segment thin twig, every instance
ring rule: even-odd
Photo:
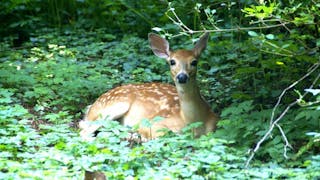
[[[167,13],[166,12],[166,16],[184,32],[187,33],[191,34],[209,32],[228,32],[239,31],[252,30],[269,29],[269,28],[282,27],[286,28],[287,30],[289,29],[285,26],[288,24],[290,24],[290,22],[282,22],[279,20],[278,20],[280,24],[270,25],[261,26],[257,27],[239,27],[227,29],[221,29],[217,27],[214,28],[216,29],[210,30],[193,30],[184,24],[175,11],[174,8],[173,9],[169,3],[169,10],[174,16],[174,18],[172,17]]]
[[[191,34],[193,34],[193,30],[192,30],[185,25],[178,16],[175,11],[174,8],[171,7],[170,2],[169,4],[169,9],[173,14],[177,21],[176,21],[166,13],[166,14],[169,18],[169,19],[179,26],[180,26],[183,31],[186,31],[190,33]]]
[[[318,63],[314,64],[305,75],[298,80],[293,83],[289,86],[283,90],[279,97],[277,102],[272,111],[270,121],[270,126],[273,122],[273,118],[274,119],[275,112],[280,104],[281,101],[286,92],[295,86],[301,81],[303,80],[316,70],[319,67],[320,63],[319,61]],[[306,93],[302,96],[304,97]]]
[[[278,118],[274,121],[273,122],[267,132],[260,140],[256,145],[254,149],[250,151],[250,155],[246,163],[245,167],[247,168],[249,165],[255,154],[258,150],[263,142],[267,139],[273,130],[275,125],[277,125],[277,124],[284,116],[289,110],[290,108],[296,104],[297,104],[298,101],[297,100],[295,101],[288,106],[287,107]]]
[[[279,124],[276,124],[276,125],[278,128],[285,142],[284,151],[283,156],[287,159],[288,159],[287,152],[287,150],[288,146],[291,150],[292,148],[292,146],[289,142],[283,130]]]
[[[269,51],[268,50],[260,49],[260,51],[266,53],[270,54],[275,55],[286,57],[292,57],[295,55],[281,53]]]
[[[274,117],[275,111],[278,107],[285,93],[300,82],[310,75],[317,69],[318,69],[320,65],[320,61],[313,65],[305,75],[298,80],[293,83],[284,90],[279,97],[277,102],[272,112],[270,126],[268,130],[263,137],[259,140],[254,149],[250,151],[250,155],[245,165],[246,169],[248,167],[255,154],[259,149],[262,143],[269,137],[275,126],[277,126],[279,129],[286,143],[284,147],[284,157],[288,158],[287,157],[286,152],[287,154],[287,147],[291,147],[291,146],[286,137],[285,134],[282,129],[278,124],[278,123],[286,114],[290,109],[293,106],[299,103],[299,102],[307,93],[306,91],[301,97],[290,104],[289,104],[276,120],[273,121]],[[319,73],[309,88],[313,88],[315,84],[316,84],[320,77]]]

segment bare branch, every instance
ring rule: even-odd
[[[282,20],[281,19],[269,20],[260,20],[259,22],[263,23],[266,26],[252,27],[239,27],[227,29],[221,29],[214,25],[212,26],[216,29],[210,30],[193,30],[184,24],[177,14],[176,15],[175,9],[171,7],[170,2],[169,5],[169,12],[171,12],[172,13],[174,17],[171,17],[166,11],[166,16],[175,24],[185,33],[191,34],[209,32],[230,32],[239,31],[256,30],[267,29],[279,27],[283,27],[290,32],[290,30],[285,26],[288,24],[290,24],[290,22],[282,22]],[[265,22],[270,22],[279,22],[279,24],[269,25],[265,24]]]
[[[246,163],[245,167],[247,168],[249,165],[255,154],[258,150],[263,142],[268,138],[273,130],[275,125],[277,125],[277,124],[284,116],[289,110],[290,108],[296,104],[297,104],[297,100],[295,101],[287,106],[287,107],[282,113],[271,125],[267,132],[260,140],[256,145],[254,149],[250,151],[250,155]]]
[[[305,75],[298,80],[293,83],[284,90],[279,97],[277,102],[272,112],[270,126],[268,130],[264,136],[259,140],[254,149],[250,151],[250,155],[245,165],[246,169],[248,167],[255,154],[259,149],[262,143],[269,137],[275,126],[277,126],[280,131],[285,142],[286,143],[284,147],[284,157],[287,158],[287,147],[291,147],[291,146],[286,137],[285,134],[282,129],[278,124],[278,123],[286,114],[290,109],[290,108],[298,103],[307,93],[306,91],[301,97],[290,104],[289,104],[276,120],[273,121],[274,117],[275,111],[278,107],[282,99],[282,98],[286,92],[295,86],[300,82],[309,76],[316,70],[318,69],[320,65],[320,61],[319,61],[312,66]],[[320,77],[319,73],[309,88],[314,88],[312,87],[316,84]]]
[[[178,16],[175,11],[173,7],[172,9],[170,2],[169,4],[169,11],[172,12],[173,16],[174,14],[175,19],[168,15],[168,13],[166,13],[166,16],[173,22],[175,22],[173,23],[177,25],[185,32],[189,32],[187,33],[193,34],[193,30],[192,30],[185,25]]]
[[[287,152],[287,150],[288,146],[291,150],[292,148],[292,147],[287,138],[283,130],[279,124],[276,124],[276,125],[278,128],[285,142],[284,151],[284,153],[283,154],[286,159],[288,159]]]
[[[283,90],[279,97],[277,102],[273,109],[270,120],[270,127],[273,122],[274,117],[275,113],[275,112],[277,109],[282,99],[286,92],[295,86],[300,82],[310,75],[311,74],[319,67],[320,63],[319,61],[318,63],[314,64],[305,75],[298,80],[293,83],[289,86]],[[315,82],[313,83],[311,88],[313,87]],[[307,94],[305,93],[303,93],[305,94],[301,97],[303,97]],[[316,81],[318,79],[317,77]]]
[[[266,53],[280,56],[288,57],[292,57],[295,55],[291,54],[287,54],[275,52],[267,51],[269,50],[260,49],[260,51]]]

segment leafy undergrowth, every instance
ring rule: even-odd
[[[286,168],[274,163],[265,164],[257,162],[252,168],[243,169],[246,154],[244,149],[233,147],[231,142],[215,138],[210,134],[197,139],[193,139],[190,132],[190,128],[186,127],[183,134],[178,135],[170,134],[164,137],[144,143],[133,145],[126,139],[129,135],[129,129],[120,125],[116,121],[106,122],[94,141],[88,142],[81,140],[76,129],[70,128],[67,123],[47,124],[40,124],[37,130],[31,127],[31,120],[34,116],[18,103],[14,101],[14,93],[7,89],[1,89],[1,100],[0,105],[1,113],[0,150],[0,179],[41,179],[45,177],[51,179],[82,179],[84,170],[102,171],[111,179],[125,179],[129,177],[135,177],[139,179],[242,179],[288,178],[309,179],[320,177],[320,156],[314,156],[301,167],[293,168]],[[62,121],[70,121],[61,117]]]
[[[152,56],[145,40],[130,36],[118,37],[104,33],[104,29],[93,32],[83,32],[66,32],[59,34],[48,32],[35,36],[21,49],[12,49],[8,42],[1,42],[0,70],[0,179],[82,179],[84,170],[103,171],[111,179],[124,179],[132,177],[136,179],[281,179],[289,178],[300,179],[317,179],[320,175],[320,157],[317,153],[319,136],[317,132],[318,128],[319,111],[308,108],[294,109],[286,119],[286,133],[296,149],[289,152],[291,159],[283,159],[283,144],[280,133],[272,133],[272,139],[265,144],[249,168],[244,168],[248,155],[248,150],[266,131],[271,108],[251,100],[242,100],[229,105],[231,94],[237,87],[246,86],[249,77],[235,75],[227,89],[213,77],[214,72],[219,71],[220,81],[228,81],[229,74],[225,70],[227,66],[237,69],[233,63],[223,62],[224,55],[214,57],[215,65],[208,71],[200,70],[200,83],[204,85],[203,94],[207,97],[220,99],[221,104],[228,104],[221,113],[223,119],[219,124],[219,128],[215,133],[193,140],[188,126],[183,134],[176,135],[170,134],[164,137],[141,144],[134,144],[126,138],[131,130],[114,122],[106,122],[95,140],[91,142],[81,141],[76,125],[87,105],[106,90],[123,83],[156,81],[169,82],[170,78],[164,61]],[[266,94],[263,90],[255,95],[260,98]],[[220,47],[212,45],[207,49],[212,50]],[[314,132],[314,138],[305,134]],[[238,67],[245,74],[244,67]],[[208,86],[210,92],[204,92]]]

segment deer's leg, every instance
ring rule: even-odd
[[[101,125],[95,124],[91,122],[100,119],[115,120],[122,117],[129,111],[130,107],[130,103],[126,102],[118,102],[107,106],[108,107],[99,107],[99,105],[93,104],[88,111],[86,115],[84,120],[79,122],[79,126],[81,130],[80,135],[83,139],[88,140],[92,140],[92,135],[95,131],[101,127]]]
[[[84,120],[79,122],[79,127],[81,128],[80,135],[84,140],[88,140],[89,141],[93,139],[92,135],[96,130],[100,128],[100,125],[98,125],[91,122],[98,119],[100,119],[115,120],[123,116],[129,111],[130,105],[129,103],[119,102],[120,103],[115,103],[107,107],[100,107],[96,104],[93,104],[89,109],[86,115]],[[95,172],[85,171],[85,175],[84,180],[106,180],[104,173],[100,172]]]

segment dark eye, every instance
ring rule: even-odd
[[[170,60],[169,62],[171,66],[175,65],[176,64],[175,60]]]
[[[191,64],[192,66],[196,66],[198,62],[199,61],[195,60],[191,62]]]

